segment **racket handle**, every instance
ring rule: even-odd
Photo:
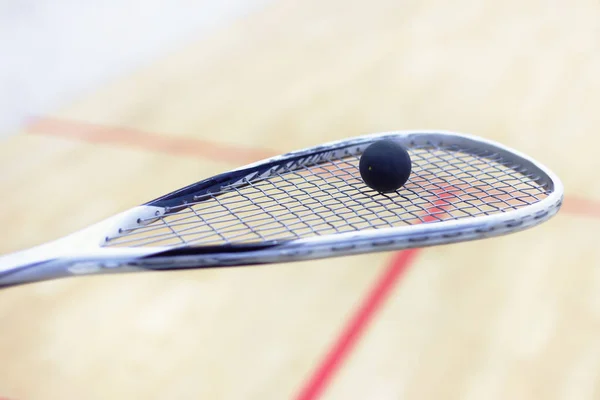
[[[61,278],[74,275],[67,269],[68,264],[60,260],[50,260],[22,266],[0,272],[0,288],[48,280]]]

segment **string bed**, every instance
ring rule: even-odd
[[[296,239],[324,235],[370,229],[376,229],[471,218],[510,211],[541,201],[549,194],[547,184],[520,165],[513,165],[496,153],[452,146],[439,147],[430,144],[409,148],[413,170],[408,183],[394,193],[380,194],[366,186],[362,180],[358,169],[360,154],[348,154],[343,157],[327,159],[317,165],[297,166],[281,171],[266,179],[244,180],[241,184],[222,187],[221,191],[205,195],[176,212],[143,221],[141,227],[121,230],[118,235],[106,239],[105,246],[145,246],[214,245]]]

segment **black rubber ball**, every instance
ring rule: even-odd
[[[391,140],[380,140],[369,145],[365,150],[360,158],[359,167],[361,176],[366,185],[375,190],[382,193],[387,193],[395,191],[404,185],[409,178],[412,170],[412,165],[410,156],[408,152],[403,146],[396,142]]]

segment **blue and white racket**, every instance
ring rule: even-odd
[[[551,218],[561,207],[564,188],[557,176],[544,166],[527,156],[497,143],[472,136],[450,132],[404,131],[368,135],[324,144],[271,158],[203,180],[129,210],[63,238],[34,248],[0,257],[0,287],[84,274],[115,273],[268,264],[446,244],[507,234],[537,225]],[[407,183],[395,192],[382,194],[368,188],[361,178],[358,167],[361,154],[367,146],[380,139],[395,139],[408,150],[412,160],[412,173]]]

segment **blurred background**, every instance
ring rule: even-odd
[[[0,131],[4,133],[16,128],[25,120],[33,115],[45,114],[114,79],[143,66],[185,44],[207,35],[211,32],[267,4],[269,0],[233,0],[222,2],[176,0],[168,3],[161,0],[137,1],[132,0],[122,1],[110,0],[93,4],[84,4],[75,0],[48,1],[44,0],[28,0],[19,2],[9,1],[0,3],[0,49],[2,56],[0,75],[1,100]]]
[[[560,176],[568,194],[561,214],[539,227],[507,237],[399,253],[384,253],[282,265],[233,269],[75,278],[0,290],[0,395],[12,399],[285,399],[599,399],[600,395],[600,256],[597,244],[600,210],[596,129],[600,124],[600,5],[597,0],[555,1],[527,0],[446,2],[439,0],[403,1],[277,0],[97,2],[31,0],[0,3],[0,220],[3,231],[0,253],[6,253],[54,239],[187,184],[275,154],[361,134],[392,130],[439,129],[475,134],[511,146],[541,161]]]

